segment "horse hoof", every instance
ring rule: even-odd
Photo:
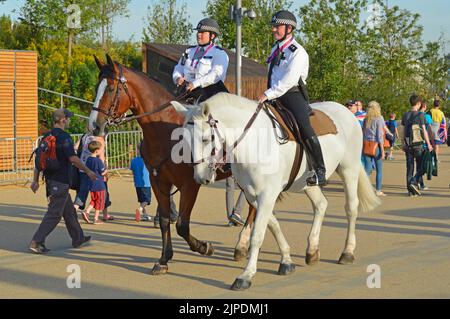
[[[240,291],[244,290],[249,289],[251,285],[251,281],[249,281],[242,279],[237,278],[232,285],[230,289],[236,291]]]
[[[344,265],[350,265],[354,263],[355,258],[353,254],[349,253],[342,253],[339,259],[338,263]]]
[[[311,266],[317,264],[320,260],[320,255],[319,250],[318,250],[313,253],[314,254],[306,253],[305,261],[307,265]]]
[[[202,255],[208,256],[212,256],[214,253],[214,248],[212,244],[208,242],[206,244],[206,249],[205,251]]]
[[[246,250],[241,250],[235,249],[234,254],[234,260],[236,261],[240,261],[246,258],[248,254],[248,251]]]
[[[295,271],[295,265],[293,263],[285,264],[281,263],[278,270],[278,275],[288,275],[293,272]]]
[[[162,265],[158,263],[156,263],[150,273],[152,275],[162,275],[167,273],[168,271],[168,265]]]

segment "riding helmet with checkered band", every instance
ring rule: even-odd
[[[194,30],[199,31],[207,31],[215,33],[217,37],[220,33],[220,28],[218,22],[213,19],[209,18],[205,18],[200,21],[197,26]]]
[[[282,10],[275,13],[272,18],[271,23],[272,26],[285,25],[290,25],[295,29],[297,26],[297,22],[296,18],[294,14],[286,10]]]

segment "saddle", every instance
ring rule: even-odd
[[[292,185],[299,171],[303,157],[303,147],[302,140],[296,120],[292,113],[278,101],[273,104],[266,103],[264,109],[272,122],[274,129],[278,126],[282,132],[283,136],[277,136],[279,143],[282,144],[292,141],[296,141],[296,153],[288,182],[283,191],[287,191]],[[317,110],[313,110],[310,119],[311,125],[317,136],[321,136],[329,134],[337,135],[337,129],[332,119],[322,111]]]
[[[278,125],[285,136],[284,138],[288,141],[296,141],[300,144],[302,140],[296,120],[292,113],[278,101],[272,104],[265,104],[266,108],[265,109],[266,112],[272,120],[274,127]],[[317,136],[321,136],[329,134],[337,135],[337,129],[332,119],[328,115],[321,111],[317,110],[313,110],[310,119],[311,125]]]

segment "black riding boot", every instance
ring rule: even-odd
[[[326,175],[326,171],[324,163],[323,158],[321,147],[318,139],[316,135],[311,137],[304,140],[305,149],[310,160],[310,164],[314,170],[314,176],[308,177],[306,181],[308,186],[326,186],[327,184]]]

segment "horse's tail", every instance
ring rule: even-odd
[[[366,173],[362,165],[360,165],[360,170],[358,178],[358,185],[357,192],[359,201],[359,205],[358,210],[361,213],[368,212],[373,210],[380,205],[381,205],[381,201],[377,195],[376,196],[375,190],[371,183],[369,178]]]

